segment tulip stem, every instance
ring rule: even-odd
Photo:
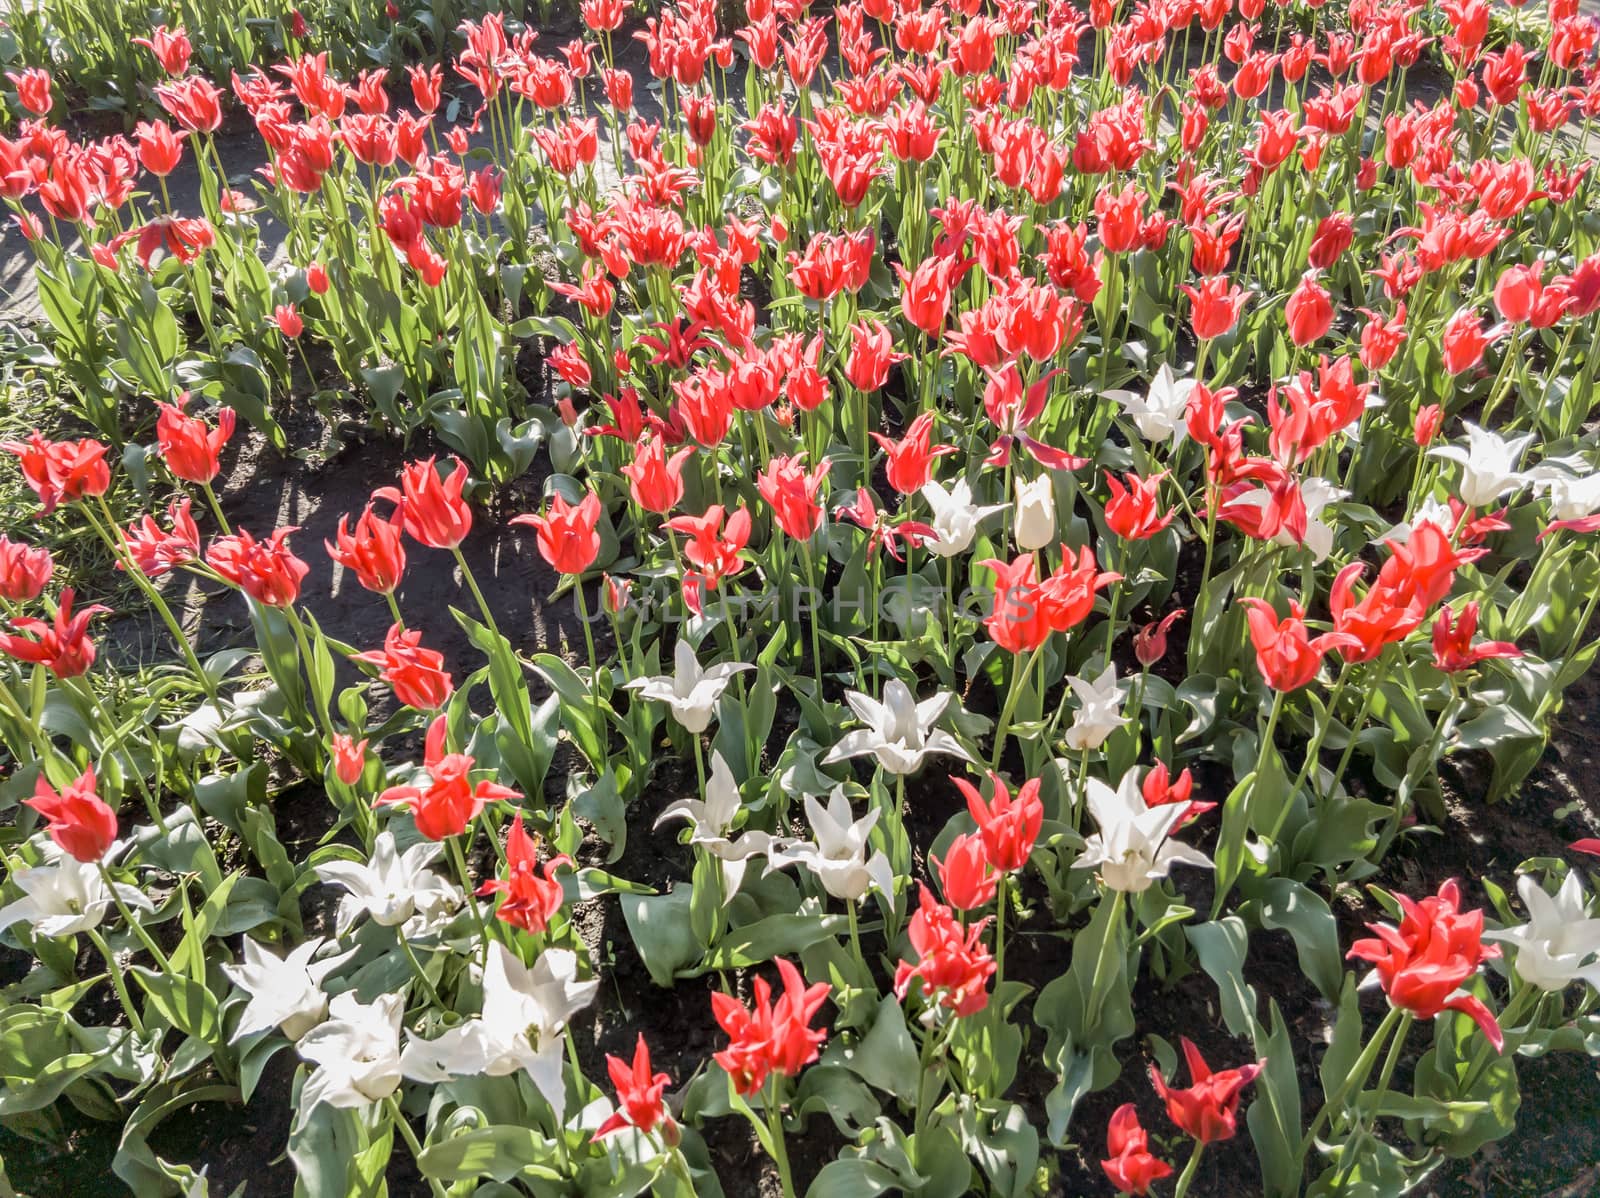
[[[1109,954],[1108,949],[1114,943],[1121,946],[1124,894],[1123,890],[1111,889],[1111,906],[1091,978],[1085,1022],[1085,1027],[1092,1028],[1097,1024],[1103,999],[1101,988],[1102,974]]]
[[[1299,1156],[1302,1166],[1320,1131],[1336,1111],[1342,1111],[1352,1090],[1365,1083],[1385,1042],[1404,1014],[1399,1008],[1391,1007],[1354,1066],[1335,1092],[1322,1105],[1301,1143]]]
[[[399,1104],[395,1094],[391,1092],[384,1101],[390,1112],[394,1126],[398,1129],[414,1160],[420,1160],[423,1150]],[[428,1182],[431,1193],[437,1198],[447,1198],[447,1193],[439,1181],[429,1177]]]
[[[404,631],[406,626],[394,592],[391,590],[383,592],[395,626]]]
[[[144,927],[134,916],[116,889],[108,869],[103,861],[97,864],[102,880],[115,906],[125,923],[141,942],[161,969],[164,974],[171,974],[173,970],[169,960]]]
[[[1179,1178],[1174,1191],[1174,1198],[1184,1198],[1197,1174],[1199,1164],[1205,1149],[1205,1141],[1196,1140],[1188,1161]]]
[[[424,990],[432,1006],[441,1010],[448,1010],[433,984],[427,976],[412,947],[409,939],[402,930],[396,938],[407,961]]]
[[[448,852],[464,888],[466,903],[471,911],[476,928],[480,936],[482,944],[481,956],[483,963],[487,965],[488,946],[490,938],[490,933],[475,898],[475,889],[472,884],[471,875],[462,849],[457,836],[446,837]]]
[[[813,603],[809,616],[811,648],[818,701],[822,696],[822,661],[818,623],[819,612],[822,606],[822,598],[818,583],[816,563],[809,538],[801,542],[802,553],[806,563],[809,587]]]
[[[779,1093],[781,1083],[775,1074],[764,1096],[766,1122],[772,1147],[772,1155],[779,1172],[781,1187],[784,1198],[795,1198],[795,1190],[786,1148]]]
[[[870,976],[870,968],[866,963],[860,940],[857,904],[855,900],[847,900],[846,904],[847,910],[849,935],[852,951],[856,959],[867,969]]]
[[[105,960],[110,981],[135,1033],[142,1039],[146,1034],[145,1027],[128,991],[122,968],[116,960],[108,944],[96,928],[88,928],[86,935]]]
[[[84,513],[91,525],[112,550],[114,558],[123,566],[124,571],[150,602],[174,639],[196,679],[214,704],[218,702],[218,690],[200,663],[192,645],[159,591],[127,552],[117,524],[103,495],[96,497],[107,524],[103,527],[92,511],[84,507]]]
[[[1005,950],[1005,930],[1009,874],[1001,872],[997,881],[995,937],[995,960],[996,966],[994,988],[997,995],[1004,979]]]
[[[491,609],[486,601],[472,572],[465,559],[459,545],[453,545],[451,551],[461,571],[464,580],[487,626],[498,636],[499,632]],[[580,607],[582,603],[582,593],[580,585],[579,594]],[[585,618],[585,632],[588,637],[587,621]],[[593,654],[591,645],[590,657],[592,662]]]
[[[990,766],[991,771],[997,771],[1006,743],[1012,717],[1020,697],[1023,683],[1031,672],[1033,664],[1043,648],[1042,644],[1032,650],[1024,661],[1019,661],[1013,654],[1013,670],[1007,695],[997,724]]]

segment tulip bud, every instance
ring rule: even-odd
[[[1032,481],[1016,480],[1016,506],[1014,516],[1014,536],[1019,549],[1028,552],[1035,551],[1053,543],[1056,537],[1056,515],[1054,501],[1053,480],[1046,474]]]

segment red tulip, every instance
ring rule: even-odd
[[[1454,879],[1444,882],[1437,895],[1415,901],[1404,895],[1394,895],[1404,915],[1399,927],[1381,922],[1367,925],[1377,938],[1356,941],[1347,954],[1349,958],[1369,961],[1391,1004],[1422,1019],[1432,1019],[1445,1010],[1459,1011],[1475,1021],[1497,1052],[1503,1048],[1503,1034],[1494,1016],[1481,1000],[1461,987],[1477,972],[1482,961],[1500,956],[1498,946],[1482,944],[1483,911],[1461,912],[1459,887]]]
[[[335,774],[339,781],[347,786],[353,786],[362,778],[365,768],[365,758],[368,741],[364,739],[357,741],[345,734],[333,733],[331,740],[331,753]]]
[[[1334,313],[1331,298],[1327,292],[1316,280],[1314,272],[1308,272],[1287,301],[1285,312],[1290,338],[1296,346],[1305,346],[1319,339],[1326,334],[1331,325]]]
[[[1158,621],[1153,621],[1142,627],[1134,634],[1133,645],[1136,658],[1146,669],[1153,666],[1165,656],[1167,648],[1167,635],[1172,625],[1187,612],[1180,608],[1168,613]]]
[[[871,435],[886,454],[886,474],[890,486],[901,495],[912,495],[931,480],[934,461],[939,457],[957,452],[953,445],[932,445],[932,432],[935,418],[933,412],[923,412],[908,427],[899,442],[875,431]]]
[[[512,518],[511,524],[535,527],[537,546],[541,555],[550,566],[560,574],[576,576],[584,573],[595,562],[600,546],[597,524],[602,512],[601,500],[592,492],[587,492],[578,504],[570,504],[559,491],[552,498],[550,506],[545,516],[523,515]]]
[[[84,863],[100,862],[116,838],[118,827],[116,812],[96,794],[96,777],[92,765],[62,791],[57,792],[42,773],[37,779],[33,797],[23,802],[47,820],[49,838],[72,858]]]
[[[419,832],[429,840],[437,842],[462,833],[488,802],[521,798],[517,791],[486,780],[472,783],[469,776],[476,763],[468,754],[445,752],[449,721],[441,714],[431,723],[426,739],[424,763],[428,778],[427,786],[409,785],[388,788],[374,802],[374,806],[399,805],[411,811]]]
[[[17,456],[26,482],[42,500],[42,514],[50,514],[59,504],[103,495],[110,486],[109,468],[104,459],[108,447],[93,439],[50,442],[35,430],[24,442],[0,441],[0,448]]]
[[[817,1058],[827,1030],[810,1028],[809,1023],[831,992],[828,982],[807,987],[798,969],[784,958],[775,960],[784,988],[776,1004],[772,1002],[770,984],[761,976],[754,981],[754,1001],[748,1009],[730,995],[716,991],[711,996],[714,1017],[731,1041],[727,1048],[713,1055],[715,1060],[728,1073],[738,1094],[748,1095],[762,1088],[771,1073],[791,1077]]]
[[[1432,627],[1432,644],[1436,668],[1447,673],[1455,673],[1471,668],[1487,659],[1520,657],[1522,653],[1515,645],[1507,642],[1481,642],[1473,644],[1479,617],[1479,604],[1474,600],[1464,605],[1457,618],[1448,605],[1441,608]]]
[[[1441,348],[1444,364],[1450,374],[1456,375],[1481,364],[1486,348],[1507,331],[1506,325],[1497,325],[1485,330],[1476,311],[1468,308],[1456,312],[1447,323],[1442,335]]]
[[[374,492],[374,497],[397,503],[407,533],[421,544],[438,549],[453,549],[460,545],[472,528],[471,506],[461,497],[469,472],[459,458],[452,458],[453,468],[449,475],[442,477],[435,468],[435,457],[422,461],[409,463],[403,466],[399,488],[387,487]]]
[[[0,534],[0,598],[16,603],[32,601],[40,595],[52,576],[54,565],[50,551],[46,548],[32,546]]]
[[[1107,1140],[1109,1158],[1101,1162],[1106,1176],[1119,1193],[1144,1197],[1154,1183],[1171,1175],[1173,1171],[1171,1166],[1149,1153],[1147,1134],[1140,1124],[1134,1104],[1126,1102],[1116,1110],[1108,1123]]]
[[[982,838],[976,834],[963,834],[955,837],[942,860],[936,857],[931,858],[938,871],[941,889],[951,908],[963,911],[972,911],[986,906],[995,899],[1000,875],[989,861]]]
[[[1225,277],[1214,276],[1204,279],[1199,288],[1184,283],[1181,288],[1191,301],[1191,325],[1196,340],[1207,341],[1226,334],[1234,327],[1249,293],[1236,286],[1231,286]]]
[[[308,565],[289,550],[285,542],[296,527],[276,529],[265,541],[258,541],[245,530],[215,539],[207,552],[206,561],[219,574],[258,602],[271,607],[288,607],[298,599],[301,582],[309,571]]]
[[[133,38],[132,43],[149,49],[165,73],[172,77],[182,76],[187,70],[191,55],[191,44],[187,34],[182,26],[170,31],[164,25],[156,28],[148,38],[142,37]]]
[[[920,887],[919,909],[912,916],[906,933],[918,958],[916,965],[901,959],[896,970],[894,992],[903,1002],[914,980],[918,982],[925,1002],[945,1007],[958,1017],[974,1014],[986,1006],[988,997],[987,984],[997,965],[981,938],[990,920],[983,918],[963,929],[949,907],[937,903],[926,885]]]
[[[431,711],[442,707],[453,692],[453,682],[450,675],[443,667],[444,659],[441,653],[421,646],[421,631],[408,631],[396,623],[387,631],[383,649],[353,655],[351,659],[378,667],[380,678],[391,685],[399,702],[416,710]]]
[[[623,1127],[632,1126],[645,1135],[651,1134],[660,1125],[669,1144],[676,1139],[676,1129],[662,1097],[672,1079],[665,1073],[652,1073],[649,1051],[643,1036],[640,1032],[631,1064],[609,1054],[606,1059],[608,1072],[618,1095],[619,1108],[596,1129],[593,1139],[597,1140]],[[597,0],[585,0],[584,9],[589,9]]]
[[[406,560],[402,536],[403,520],[398,510],[386,520],[376,516],[369,501],[352,531],[348,527],[348,515],[341,515],[336,532],[336,543],[325,542],[326,551],[335,562],[354,572],[361,586],[374,593],[393,594],[405,571]]]
[[[806,471],[801,455],[773,457],[757,479],[757,490],[773,509],[775,519],[785,534],[796,540],[808,540],[820,525],[823,509],[816,497],[828,474],[832,462],[825,457],[810,471]]]
[[[496,913],[500,920],[533,934],[542,934],[564,902],[563,884],[554,876],[557,868],[573,866],[571,859],[564,854],[553,857],[541,865],[538,860],[538,841],[526,834],[520,810],[507,836],[506,848],[507,878],[486,880],[477,891],[479,897],[497,894],[503,895]]]
[[[212,133],[221,125],[220,91],[201,76],[191,76],[156,87],[155,94],[162,106],[178,123],[191,132]]]
[[[198,417],[188,415],[184,410],[189,400],[189,393],[181,393],[176,404],[158,403],[157,446],[160,456],[176,478],[199,485],[209,484],[220,471],[220,453],[234,433],[236,418],[233,408],[224,407],[217,411],[217,426],[213,429]]]
[[[682,447],[667,457],[663,441],[652,436],[640,444],[633,462],[620,468],[621,473],[631,481],[630,491],[634,500],[643,510],[664,515],[680,502],[684,494],[683,469],[694,448],[688,446]]]
[[[888,328],[875,318],[867,317],[850,326],[852,345],[845,369],[846,377],[854,387],[863,392],[871,392],[882,388],[887,380],[890,367],[907,359],[908,355],[893,350],[893,340]]]
[[[32,638],[13,634],[0,634],[0,651],[19,661],[43,665],[57,678],[79,677],[91,668],[96,656],[95,646],[86,633],[91,617],[111,610],[103,605],[93,605],[73,614],[74,590],[66,587],[61,593],[56,612],[50,622],[30,617],[14,617],[10,623],[20,632],[30,634]]]
[[[1210,1070],[1195,1044],[1186,1037],[1180,1037],[1193,1084],[1187,1089],[1170,1088],[1155,1064],[1151,1066],[1152,1083],[1166,1105],[1169,1117],[1186,1134],[1203,1143],[1211,1143],[1235,1136],[1237,1110],[1242,1090],[1254,1080],[1264,1067],[1264,1061],[1214,1073]]]
[[[156,578],[181,564],[195,560],[200,556],[201,544],[200,533],[192,515],[192,501],[186,497],[169,504],[167,512],[171,530],[162,529],[153,516],[146,514],[132,523],[123,533],[124,544],[135,566],[149,578]]]
[[[1359,646],[1360,642],[1349,634],[1334,632],[1311,638],[1304,623],[1304,610],[1297,602],[1290,600],[1290,615],[1279,621],[1270,604],[1259,598],[1247,597],[1238,601],[1246,606],[1250,637],[1256,653],[1257,666],[1267,684],[1275,690],[1289,692],[1304,686],[1315,678],[1323,656],[1331,649]]]
[[[1193,777],[1189,769],[1184,769],[1176,779],[1172,778],[1165,762],[1158,761],[1147,773],[1141,783],[1142,796],[1149,807],[1177,804],[1183,805],[1185,809],[1176,826],[1181,827],[1216,807],[1216,802],[1192,801]]]
[[[188,132],[173,130],[171,126],[161,121],[139,123],[136,128],[139,160],[146,170],[159,177],[165,177],[175,170],[182,158],[182,143]]]
[[[1128,474],[1126,488],[1108,471],[1105,476],[1112,495],[1103,509],[1107,526],[1124,540],[1141,540],[1150,538],[1167,527],[1176,512],[1160,513],[1159,494],[1161,482],[1166,472],[1142,479],[1136,474]]]
[[[53,106],[52,79],[48,72],[39,68],[27,68],[19,73],[8,72],[6,78],[15,85],[19,101],[25,109],[37,116],[47,116]]]
[[[986,803],[977,788],[963,778],[953,777],[953,781],[965,797],[969,813],[977,825],[987,858],[996,870],[1005,873],[1020,871],[1027,864],[1042,828],[1043,806],[1039,794],[1042,782],[1036,778],[1024,782],[1014,797],[998,774],[990,772],[994,797]]]

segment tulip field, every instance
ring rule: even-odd
[[[0,1196],[551,1198],[1562,1195],[1600,1193],[1600,764],[1592,743],[1600,606],[1600,9],[1575,0],[587,0],[41,2],[0,5],[0,191],[11,219],[0,267],[0,767]]]

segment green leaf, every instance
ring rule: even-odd
[[[444,1182],[471,1180],[486,1176],[501,1182],[509,1182],[536,1162],[553,1160],[556,1150],[555,1143],[529,1127],[496,1125],[465,1132],[430,1144],[416,1161],[423,1176]]]
[[[871,1028],[854,1048],[843,1050],[842,1060],[847,1067],[871,1085],[906,1101],[914,1100],[921,1074],[917,1049],[909,1032],[900,1002],[891,993],[881,1000]]]

